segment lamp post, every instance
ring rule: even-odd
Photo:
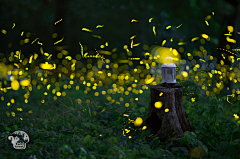
[[[176,65],[173,63],[172,62],[173,58],[168,56],[169,57],[164,58],[168,60],[168,62],[163,64],[161,67],[162,73],[162,79],[161,83],[176,83]]]

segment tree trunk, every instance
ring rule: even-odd
[[[172,138],[180,138],[184,136],[184,132],[187,131],[194,131],[194,129],[190,121],[189,121],[186,113],[183,106],[183,99],[182,101],[183,92],[182,85],[180,84],[175,83],[171,84],[165,83],[163,84],[156,85],[150,87],[151,94],[150,95],[151,99],[149,104],[147,114],[145,119],[146,123],[148,129],[150,129],[153,136],[149,137],[152,138],[159,137],[158,139],[162,142],[167,142]],[[159,101],[163,103],[161,108],[156,108],[157,106],[155,108],[155,103]],[[165,112],[166,109],[169,109],[169,111]]]

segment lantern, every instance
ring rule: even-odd
[[[171,57],[168,57],[164,58],[168,60],[166,60],[167,62],[168,63],[164,63],[161,67],[162,73],[162,79],[161,83],[176,83],[176,65],[173,63],[172,62],[173,58]]]

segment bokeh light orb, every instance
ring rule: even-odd
[[[176,49],[164,47],[156,45],[154,45],[149,48],[149,49],[153,57],[156,61],[158,63],[162,64],[168,62],[165,58],[168,57],[168,56],[173,58],[173,63],[178,64],[179,64],[179,60],[181,57],[179,53],[178,53]]]

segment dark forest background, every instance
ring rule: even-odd
[[[146,44],[150,47],[152,45],[160,45],[164,39],[167,39],[165,46],[178,48],[178,42],[181,41],[189,42],[184,47],[184,53],[181,54],[182,60],[187,58],[187,52],[191,52],[195,49],[199,49],[200,42],[192,43],[190,42],[192,38],[205,34],[209,35],[212,39],[204,47],[215,57],[218,65],[222,59],[226,65],[232,65],[226,57],[224,60],[217,48],[225,48],[228,43],[231,49],[238,48],[239,13],[239,1],[235,0],[217,0],[203,0],[199,1],[193,0],[175,1],[161,1],[151,0],[145,1],[123,0],[89,0],[91,1],[75,0],[0,0],[0,27],[8,32],[5,34],[0,33],[0,48],[1,58],[7,57],[11,53],[21,49],[22,56],[29,58],[34,52],[40,54],[40,46],[37,42],[30,44],[37,38],[42,43],[43,51],[53,55],[51,59],[58,63],[57,54],[63,49],[68,50],[68,55],[74,57],[81,52],[79,42],[84,46],[84,51],[94,55],[96,50],[100,49],[100,46],[108,42],[108,46],[103,49],[110,51],[115,48],[119,48],[116,52],[118,58],[123,58],[127,56],[126,52],[123,48],[124,44],[130,46],[131,41],[129,37],[136,35],[133,43],[141,43],[139,47],[135,47],[131,49],[133,57],[144,57],[143,45]],[[231,38],[235,39],[238,42],[235,44],[227,42],[224,34],[228,33],[227,26],[234,26],[234,31]],[[25,39],[27,32],[30,40],[27,44],[20,41]],[[205,20],[209,14],[212,18],[208,20],[209,26],[206,25]],[[232,89],[233,85],[230,81],[226,80],[227,85]],[[63,41],[56,45],[53,43],[65,37]],[[88,28],[94,32],[82,31],[82,28]],[[156,38],[153,33],[153,26],[156,26]],[[231,55],[229,52],[221,52],[226,56]],[[103,37],[101,39],[94,37],[93,34]],[[168,25],[175,26],[170,29],[166,30]],[[96,28],[97,25],[104,25],[104,27]],[[53,33],[57,33],[57,37],[53,38]],[[113,58],[110,56],[106,55],[109,60]],[[54,23],[60,20],[63,20],[55,25]],[[175,39],[171,44],[170,40],[171,38]],[[131,22],[132,18],[138,22]],[[147,20],[153,18],[151,23]],[[181,24],[183,25],[179,28],[175,28]],[[20,36],[23,31],[25,36]],[[14,22],[16,26],[12,29]],[[56,46],[64,46],[61,48]]]

